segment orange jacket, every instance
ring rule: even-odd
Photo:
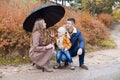
[[[64,35],[62,44],[64,48],[65,49],[69,50],[70,49],[72,45],[70,39],[65,35]],[[53,41],[56,45],[58,37],[55,37],[53,40]]]

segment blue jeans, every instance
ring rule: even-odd
[[[72,60],[72,58],[69,52],[70,51],[59,50],[58,51],[58,52],[56,56],[57,62],[58,63],[60,63],[62,56],[63,55],[66,57],[68,62],[70,63],[74,62]]]
[[[84,63],[85,50],[83,49],[82,53],[83,54],[79,55],[79,65],[85,64]],[[79,48],[78,46],[73,49],[70,49],[69,52],[71,56],[72,57],[77,56],[77,52]],[[68,62],[68,61],[65,55],[62,55],[61,61],[62,60],[64,62]]]

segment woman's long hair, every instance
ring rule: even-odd
[[[43,28],[43,22],[41,21],[45,19],[40,18],[36,20],[33,28],[32,33],[36,32],[37,30],[42,36],[43,34],[44,38],[43,42],[44,40],[43,44],[46,44],[50,38],[48,34],[47,29],[43,29],[42,26]]]
[[[43,28],[42,20],[44,19],[40,18],[36,20],[32,31],[33,33],[37,31],[42,32],[43,32],[42,26]]]

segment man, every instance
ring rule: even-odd
[[[68,17],[67,22],[65,26],[66,30],[67,30],[71,37],[70,40],[72,44],[72,45],[69,51],[70,51],[71,56],[73,57],[78,55],[79,57],[79,67],[84,68],[82,69],[88,70],[88,67],[84,65],[84,61],[85,51],[85,41],[82,36],[81,32],[77,29],[75,27],[75,19],[73,18],[69,18]],[[64,56],[61,57],[64,58],[66,57]],[[66,59],[62,59],[64,60]]]

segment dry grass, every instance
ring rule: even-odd
[[[102,13],[98,15],[98,20],[105,24],[108,28],[111,28],[112,27],[113,19],[111,15],[110,14]]]
[[[43,4],[43,3],[40,2],[40,0],[37,3],[37,0],[2,0],[0,3],[0,37],[0,50],[7,51],[8,54],[12,52],[14,48],[17,49],[24,49],[28,50],[29,48],[29,41],[30,35],[24,31],[22,27],[23,23],[23,22],[29,13],[34,9],[39,6]],[[109,33],[107,28],[102,22],[102,21],[97,20],[88,12],[83,12],[77,11],[77,10],[70,7],[64,7],[66,12],[64,17],[62,18],[60,22],[58,22],[54,27],[53,25],[52,30],[56,30],[59,27],[65,24],[68,17],[72,17],[76,19],[76,28],[78,28],[82,33],[85,39],[87,44],[94,45],[100,45],[99,42],[101,40],[107,40],[105,39],[109,38]],[[106,25],[110,25],[109,19],[109,17],[107,20],[109,23],[109,24]],[[108,15],[107,14],[106,19]],[[105,20],[103,19],[102,19],[100,20]],[[106,15],[105,13],[104,15]],[[105,23],[107,23],[106,21]],[[0,54],[1,56],[1,52]],[[3,53],[2,55],[4,55]]]

